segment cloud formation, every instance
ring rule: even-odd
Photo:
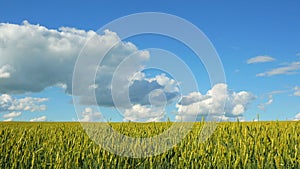
[[[218,118],[220,120],[225,120],[231,118],[242,117],[244,112],[247,110],[247,107],[251,101],[256,98],[250,93],[245,91],[237,92],[229,91],[226,84],[221,83],[215,85],[204,95],[198,92],[194,92],[182,98],[181,102],[176,105],[178,109],[178,113],[176,116],[176,120],[180,120],[187,121],[196,120],[192,119],[198,116],[198,120],[200,120],[199,117],[205,117],[209,116],[214,118]]]
[[[10,78],[11,74],[14,70],[9,64],[5,64],[7,65],[2,65],[4,66],[0,67],[0,79],[3,78]]]
[[[179,95],[179,84],[173,79],[169,77],[163,73],[157,75],[153,77],[147,77],[144,72],[137,72],[130,80],[129,84],[131,84],[129,88],[129,97],[131,105],[125,108],[122,114],[123,116],[123,121],[134,121],[145,122],[164,121],[166,113],[165,107],[176,99]]]
[[[115,88],[116,95],[120,96],[120,100],[126,100],[124,92],[130,91],[131,100],[136,104],[148,104],[147,97],[152,90],[158,89],[163,89],[168,97],[168,99],[172,99],[177,95],[177,91],[172,91],[172,81],[168,78],[162,75],[158,76],[151,80],[143,79],[132,81],[132,76],[143,69],[143,63],[148,60],[150,56],[149,52],[138,50],[136,46],[129,42],[122,42],[116,33],[106,30],[101,34],[91,31],[80,30],[75,28],[63,27],[57,29],[49,29],[40,25],[34,25],[24,21],[21,25],[5,23],[0,23],[0,93],[14,94],[17,93],[40,92],[46,88],[52,86],[62,86],[68,94],[79,96],[80,104],[90,105],[91,98],[82,95],[86,90],[95,91],[98,105],[111,107],[114,106],[111,90],[113,77],[118,84]],[[88,64],[82,70],[80,77],[79,86],[83,92],[72,93],[72,79],[75,62],[80,52],[84,45],[87,53],[84,51],[80,53],[85,56],[84,60]],[[90,82],[85,79],[88,73],[92,72],[96,72],[95,81]],[[101,63],[90,63],[91,58],[102,56],[104,57]],[[142,90],[142,88],[151,89],[151,90]],[[115,72],[119,69],[117,75]]]
[[[300,96],[300,87],[299,86],[295,86],[293,90],[294,90],[294,91],[293,95],[296,96]]]
[[[96,34],[93,32],[88,32],[66,28],[61,28],[58,30],[46,29],[48,28],[38,25],[33,25],[24,20],[23,25],[19,25],[4,23],[0,23],[0,66],[2,69],[2,75],[4,74],[7,78],[2,80],[0,84],[0,93],[14,93],[35,92],[39,92],[46,88],[46,87],[53,86],[60,83],[69,85],[70,83],[72,72],[76,57],[82,45],[86,40],[86,38]]]
[[[13,118],[9,118],[2,121],[7,122],[13,121]]]
[[[4,113],[3,118],[14,118],[19,116],[23,113],[19,112],[10,112],[12,113],[5,114]]]
[[[5,120],[11,119],[10,121],[14,120],[12,119],[19,116],[25,111],[34,112],[36,112],[45,111],[47,107],[46,106],[44,103],[49,100],[46,98],[37,98],[29,97],[19,98],[15,98],[10,95],[6,94],[2,94],[1,96],[0,94],[0,113],[11,112],[6,114],[5,115],[4,113],[3,118],[9,118]]]
[[[251,58],[247,60],[247,64],[262,63],[268,62],[272,62],[276,60],[272,57],[270,56],[257,56],[252,58]]]
[[[266,76],[283,75],[287,75],[299,73],[298,70],[300,70],[300,62],[291,62],[293,63],[289,63],[288,65],[273,69],[272,70],[257,74],[256,76]]]
[[[296,114],[298,115],[295,115],[294,119],[295,121],[299,121],[300,119],[300,113]]]
[[[130,109],[126,109],[123,115],[124,116],[123,121],[139,121],[150,122],[154,122],[163,121],[166,113],[163,107],[148,106],[137,104],[135,105],[133,105]]]
[[[139,79],[133,79],[133,82],[131,82],[131,86],[129,88],[129,96],[130,100],[133,104],[152,105],[152,106],[160,104],[166,104],[176,98],[179,94],[179,85],[175,80],[168,77],[164,74],[160,74],[155,76],[156,77],[148,78],[143,72],[139,72]]]
[[[272,104],[274,100],[273,97],[273,96],[271,93],[268,97],[268,101],[264,103],[258,105],[258,108],[263,111],[265,111],[267,107],[268,106]]]
[[[102,117],[101,113],[99,112],[94,112],[92,108],[89,107],[85,108],[83,112],[81,114],[82,118],[78,120],[81,122],[94,122],[101,121]]]
[[[39,117],[30,119],[30,122],[42,122],[47,120],[47,117],[46,116],[43,116]]]
[[[0,112],[3,111],[28,111],[32,112],[39,111],[43,111],[46,109],[46,105],[41,104],[49,100],[46,98],[39,98],[27,97],[18,99],[11,96],[7,94],[3,94],[1,95],[0,96]]]

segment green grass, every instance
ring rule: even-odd
[[[184,138],[180,144],[176,145],[170,150],[162,154],[156,156],[144,158],[131,158],[118,156],[103,149],[92,141],[84,131],[79,123],[34,123],[12,122],[4,122],[0,124],[0,168],[250,168],[300,168],[300,122],[231,122],[219,123],[214,133],[206,142],[202,143],[199,141],[199,137],[201,129],[201,123],[196,123],[192,131]],[[134,137],[147,137],[156,135],[167,129],[173,123],[111,123],[111,126],[116,130],[126,135]]]

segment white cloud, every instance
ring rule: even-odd
[[[300,87],[299,86],[295,86],[293,90],[294,90],[294,91],[293,95],[296,96],[300,96]]]
[[[130,84],[132,85],[134,81],[141,81],[145,79],[146,78],[144,73],[140,71],[139,71],[135,73],[128,79],[132,82]]]
[[[0,94],[0,112],[4,110],[7,110],[8,107],[10,107],[11,103],[12,105],[13,99],[10,95],[6,94],[2,94],[1,96]]]
[[[165,112],[163,108],[164,107],[159,107],[149,106],[137,104],[135,105],[134,105],[129,109],[127,109],[125,110],[123,115],[124,117],[123,121],[143,121],[148,122],[161,121],[163,120],[165,116]]]
[[[39,92],[50,86],[59,86],[67,91],[66,92],[80,97],[79,103],[89,105],[91,98],[82,96],[83,92],[87,90],[95,90],[99,106],[114,106],[111,94],[111,81],[114,77],[118,84],[115,90],[118,96],[123,96],[125,91],[128,91],[128,85],[131,89],[131,96],[138,96],[145,97],[149,94],[139,89],[135,89],[135,87],[141,87],[141,84],[137,85],[132,84],[132,76],[143,68],[142,62],[149,60],[150,55],[148,51],[144,51],[138,50],[136,46],[129,42],[120,42],[119,36],[114,32],[107,30],[100,34],[92,31],[79,30],[75,28],[62,27],[58,29],[49,29],[40,25],[34,25],[24,21],[21,25],[5,23],[0,23],[0,74],[1,78],[0,89],[0,93],[18,93]],[[77,57],[84,45],[86,50],[81,53],[86,56],[83,61],[88,63],[81,70],[79,85],[79,89],[76,94],[72,93],[72,78],[74,67]],[[178,93],[174,92],[170,93],[173,89],[170,85],[174,82],[163,75],[156,77],[155,81],[147,83],[147,87],[152,89],[164,89],[167,94],[172,98]],[[96,63],[90,63],[91,60],[105,54],[108,49],[112,49],[105,56],[100,64]],[[91,74],[91,70],[97,71],[95,81],[88,81],[86,75]],[[119,74],[114,74],[119,67],[120,69]],[[141,100],[144,104],[149,102]],[[136,78],[141,80],[141,76]],[[140,99],[136,99],[137,104]]]
[[[245,107],[243,105],[239,104],[235,106],[234,106],[232,110],[232,115],[235,116],[239,116],[243,115],[243,114],[245,111]]]
[[[163,90],[166,92],[179,92],[178,84],[177,84],[175,80],[170,78],[165,75],[167,74],[159,74],[161,75],[156,75],[154,78],[144,79],[150,82],[156,81],[159,85],[163,86]]]
[[[270,95],[280,94],[285,93],[288,91],[286,90],[275,90],[268,93]]]
[[[89,89],[93,89],[91,90],[96,89],[99,87],[97,84],[96,84],[91,84],[89,87]]]
[[[295,121],[299,121],[300,119],[300,113],[296,114],[298,115],[295,115],[294,119]]]
[[[13,121],[13,118],[9,118],[2,121],[10,122],[8,121]]]
[[[265,111],[267,107],[268,106],[272,104],[274,100],[273,97],[273,96],[271,93],[268,97],[268,98],[267,102],[260,104],[257,106],[260,110]],[[270,92],[276,94],[278,93],[275,92]]]
[[[36,118],[30,119],[30,122],[34,122],[45,121],[47,120],[46,116],[40,116],[42,117],[38,117]]]
[[[3,78],[10,78],[11,74],[14,70],[14,69],[11,65],[7,64],[0,67],[0,79]]]
[[[90,37],[96,33],[92,32],[86,32],[83,34],[67,31],[62,28],[59,30],[54,30],[38,25],[32,25],[25,20],[22,25],[18,25],[6,23],[0,23],[0,65],[9,65],[14,68],[14,75],[2,81],[0,85],[0,93],[25,92],[37,92],[42,90],[47,87],[55,85],[59,83],[70,85],[71,75],[76,57],[78,54],[87,37]]]
[[[31,97],[19,98],[14,98],[11,96],[7,94],[3,94],[1,95],[0,96],[0,112],[15,111],[29,111],[33,112],[38,111],[42,111],[46,110],[46,105],[42,104],[43,103],[49,100],[46,98],[35,98]]]
[[[129,107],[125,108],[123,115],[124,116],[123,121],[134,121],[147,122],[160,121],[164,120],[166,113],[164,107],[171,101],[177,97],[179,93],[179,89],[178,84],[175,80],[170,78],[165,74],[160,74],[153,77],[147,77],[143,72],[139,72],[134,75],[130,80],[134,81],[131,86],[129,92],[129,96],[133,105]]]
[[[131,70],[130,66],[123,66],[117,72],[114,76],[114,82],[111,86],[109,85],[110,89],[114,92],[114,103],[108,90],[100,87],[96,89],[97,93],[102,93],[97,96],[98,101],[102,102],[109,106],[115,103],[119,107],[128,109],[132,107],[131,105],[139,104],[144,105],[149,105],[153,102],[158,102],[163,101],[163,103],[167,104],[173,101],[179,94],[179,89],[178,85],[175,80],[168,77],[164,74],[160,74],[153,77],[148,77],[141,71],[134,72],[133,70],[128,71],[129,67]]]
[[[256,76],[271,76],[284,74],[282,75],[288,75],[292,74],[299,73],[298,70],[300,70],[300,62],[293,62],[289,64],[288,65],[273,69],[272,70],[257,74]]]
[[[56,86],[64,90],[68,89],[67,88],[67,85],[62,83],[58,83],[57,85],[56,83]]]
[[[269,56],[256,56],[258,57],[254,57],[247,60],[247,64],[260,63],[271,62],[275,61],[275,59]]]
[[[45,111],[46,109],[46,105],[39,104],[48,101],[48,99],[46,98],[40,98],[24,97],[26,98],[16,99],[15,99],[10,107],[8,107],[8,110],[13,111],[29,111],[33,112],[38,111]]]
[[[20,92],[37,92],[41,91],[47,87],[59,84],[67,85],[67,91],[71,94],[71,84],[74,65],[80,51],[88,39],[95,42],[89,43],[89,48],[93,54],[101,54],[120,40],[116,33],[106,30],[103,35],[97,35],[97,33],[93,31],[86,31],[73,28],[62,27],[57,30],[53,29],[49,29],[43,26],[30,24],[25,20],[22,25],[3,23],[0,24],[0,66],[5,65],[1,69],[1,75],[7,77],[11,75],[7,73],[8,65],[14,68],[14,75],[1,82],[0,87],[0,93]],[[107,68],[115,68],[118,63],[125,57],[132,53],[137,52],[137,48],[132,43],[119,43],[110,53],[105,61],[103,66],[107,66]],[[139,52],[136,55],[143,57]],[[112,72],[110,70],[106,75]],[[92,40],[91,38],[95,36]]]
[[[4,113],[3,118],[12,118],[20,116],[22,113],[20,112],[10,112],[12,113],[5,114]]]
[[[100,112],[94,112],[92,108],[86,107],[88,108],[84,108],[86,109],[81,113],[82,117],[82,118],[78,120],[81,122],[89,122],[98,121],[102,120],[102,116]]]
[[[256,98],[252,94],[245,91],[235,92],[229,91],[226,84],[221,83],[215,85],[204,95],[195,92],[183,97],[180,103],[175,106],[178,108],[178,113],[176,116],[176,120],[181,120],[185,121],[196,120],[192,118],[194,118],[197,116],[208,116],[220,119],[221,120],[226,120],[229,118],[234,118],[242,116],[247,109],[248,104]]]

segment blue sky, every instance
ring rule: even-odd
[[[89,2],[75,1],[31,1],[27,2],[5,1],[0,1],[0,23],[22,26],[25,19],[32,25],[39,25],[49,29],[57,30],[62,27],[68,27],[86,31],[96,31],[104,25],[120,17],[139,12],[160,12],[172,14],[185,19],[192,23],[205,33],[216,49],[224,67],[226,78],[226,86],[216,86],[215,91],[219,88],[228,90],[232,98],[240,92],[245,91],[248,99],[242,101],[242,95],[238,102],[230,103],[230,117],[239,118],[250,121],[256,119],[258,113],[261,120],[287,120],[300,119],[300,75],[300,44],[299,1],[192,1],[188,2],[178,1],[136,1],[93,1]],[[72,100],[72,94],[55,82],[60,82],[60,77],[54,78],[52,82],[41,81],[39,86],[30,86],[25,89],[23,84],[22,92],[15,90],[21,76],[28,77],[26,73],[20,74],[17,79],[9,82],[8,72],[13,77],[13,70],[18,73],[18,68],[17,64],[25,70],[32,63],[41,64],[40,69],[59,69],[54,66],[45,67],[39,61],[39,56],[33,57],[28,53],[22,53],[26,59],[18,62],[8,58],[19,58],[18,53],[5,51],[3,47],[0,56],[0,73],[4,78],[0,78],[0,107],[0,120],[11,120],[72,121],[77,119]],[[213,89],[208,79],[203,63],[195,61],[196,55],[177,41],[159,36],[148,35],[129,38],[125,40],[132,43],[140,50],[151,48],[159,48],[167,50],[177,55],[186,62],[193,72],[199,85],[199,91],[203,96],[196,95],[192,97],[198,98],[198,103],[190,102],[189,106],[179,105],[180,108],[192,110],[192,104],[205,104],[201,101],[202,96],[216,97],[206,92]],[[137,104],[135,107],[126,109],[129,115],[126,119],[136,119],[132,116],[138,109],[142,112],[137,117],[153,113],[153,116],[147,116],[144,118],[155,120],[155,111],[161,111]],[[100,111],[113,120],[122,121],[122,117],[108,113],[115,112],[108,105],[100,107]],[[87,120],[97,116],[90,107],[83,104],[80,108],[87,116],[78,117]],[[176,119],[174,114],[176,101],[170,99],[170,104],[166,109],[166,115]],[[155,79],[156,73],[150,73],[149,77],[145,77],[147,85],[151,87],[151,79],[158,84],[160,76]],[[2,46],[7,45],[4,36],[9,40],[13,35],[9,36],[2,25]],[[41,70],[40,74],[36,73],[38,69],[35,64],[34,68],[36,76],[28,76],[33,78],[47,75]],[[183,91],[182,95],[191,100],[192,94]],[[66,61],[62,67],[72,67],[73,62]],[[243,111],[234,113],[239,108],[238,104],[243,106]],[[10,48],[21,51],[17,45]],[[172,78],[167,75],[167,81],[171,83]],[[124,51],[128,51],[128,46],[123,45]],[[43,90],[34,90],[35,88],[40,86]],[[81,43],[74,42],[79,48]],[[39,82],[39,78],[31,80]],[[58,57],[67,57],[67,54]],[[220,110],[209,107],[215,111]],[[75,52],[68,55],[76,55]],[[64,69],[60,71],[68,71]]]

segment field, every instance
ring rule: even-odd
[[[202,123],[195,123],[193,130],[185,138],[181,143],[175,146],[170,150],[162,154],[156,156],[144,158],[133,158],[117,156],[103,149],[92,141],[84,131],[79,123],[40,123],[2,122],[0,125],[0,168],[250,168],[300,168],[300,122],[229,122],[219,123],[214,133],[208,140],[203,143],[199,142],[199,131],[201,131]],[[135,137],[146,137],[156,135],[169,127],[173,123],[167,122],[161,123],[111,123],[110,125],[115,129],[127,135]]]

